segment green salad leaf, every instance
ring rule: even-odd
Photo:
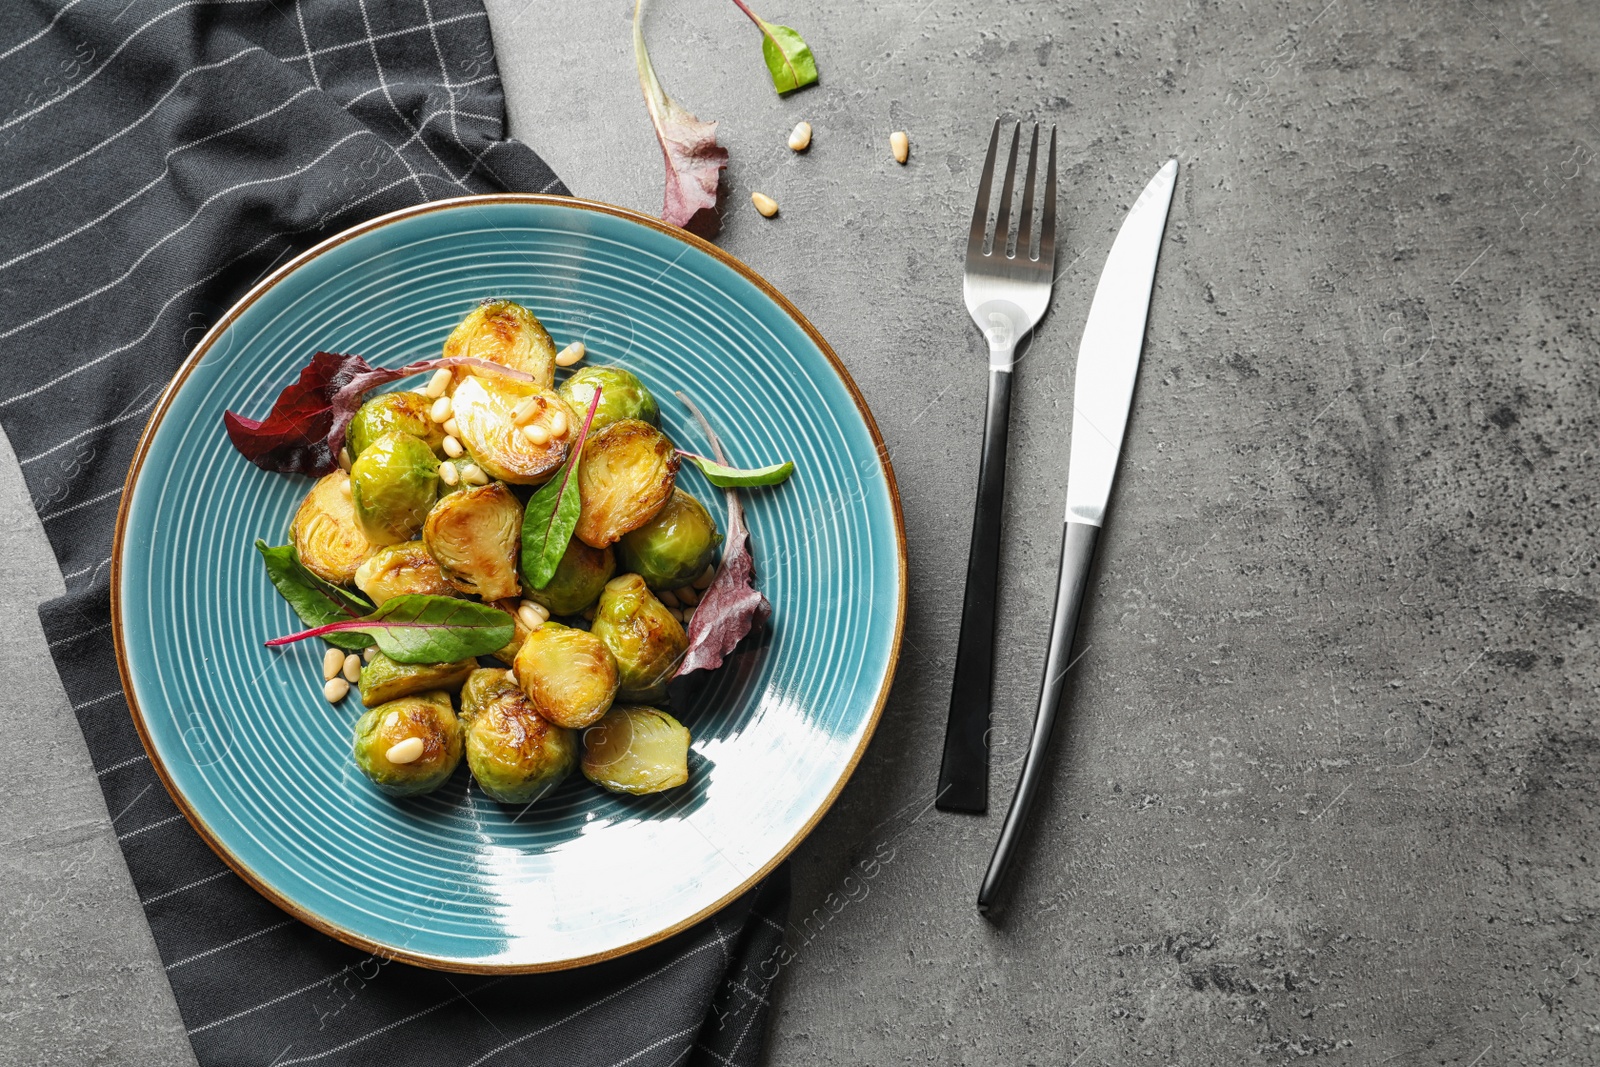
[[[392,598],[364,617],[334,622],[265,642],[271,648],[315,637],[329,639],[354,635],[361,637],[357,648],[375,643],[386,656],[399,663],[446,663],[494,652],[509,643],[514,635],[513,617],[498,608],[452,597],[421,594],[406,594]]]
[[[796,466],[791,460],[754,469],[742,469],[728,466],[706,457],[679,449],[679,455],[691,461],[713,485],[721,488],[767,486],[781,484],[794,472]]]
[[[763,36],[763,56],[776,92],[783,94],[814,83],[819,79],[814,57],[808,45],[798,32],[789,27],[767,22],[754,13],[742,0],[733,1],[757,25]]]
[[[269,546],[264,540],[256,539],[255,546],[261,556],[271,582],[305,624],[314,627],[361,617],[372,610],[372,604],[360,596],[327,582],[303,566],[293,545]],[[328,640],[336,646],[351,651],[357,651],[372,643],[358,633],[338,632],[329,635]]]
[[[604,390],[597,382],[581,430],[562,469],[536,492],[526,506],[523,523],[520,565],[522,577],[531,588],[542,589],[553,577],[570,540],[580,515],[581,503],[577,473],[586,439]]]

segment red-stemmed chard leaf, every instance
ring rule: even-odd
[[[491,606],[452,597],[422,594],[405,594],[389,599],[365,617],[335,622],[264,642],[272,648],[311,638],[347,633],[365,634],[385,655],[399,663],[445,663],[492,653],[508,644],[514,636],[514,622],[509,614]]]
[[[716,122],[703,122],[664,93],[651,63],[642,30],[643,0],[637,0],[632,24],[637,73],[664,158],[666,171],[662,219],[708,239],[721,227],[717,209],[721,173],[728,163],[728,152],[716,143]]]
[[[769,617],[772,608],[766,597],[754,588],[755,570],[740,500],[733,487],[724,490],[728,510],[727,527],[721,562],[710,585],[702,595],[688,628],[688,648],[675,676],[719,667],[745,636]],[[676,393],[700,425],[710,443],[719,464],[729,465],[720,440],[696,405],[682,392]]]
[[[762,33],[764,60],[775,88],[781,95],[814,83],[819,79],[814,57],[808,45],[798,32],[789,27],[767,22],[759,16],[742,0],[734,0],[735,4],[751,19]]]
[[[533,381],[533,375],[476,357],[458,357],[414,362],[397,368],[373,367],[358,355],[318,352],[301,372],[298,380],[280,393],[266,419],[257,421],[228,410],[224,415],[225,428],[236,449],[259,468],[274,472],[321,476],[335,470],[348,426],[368,391],[399,379],[451,366],[467,366],[520,380]]]
[[[520,569],[524,581],[533,589],[543,589],[554,575],[566,549],[579,518],[581,501],[576,477],[586,439],[602,395],[602,387],[596,384],[579,434],[558,476],[549,480],[530,499],[525,510],[521,539]]]

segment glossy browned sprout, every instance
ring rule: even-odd
[[[680,488],[675,488],[667,504],[648,522],[624,535],[615,547],[622,569],[639,574],[653,590],[676,589],[693,581],[714,561],[721,538],[711,514],[701,502]]]
[[[389,432],[402,431],[423,440],[433,450],[440,451],[445,433],[441,424],[433,422],[429,415],[431,400],[415,391],[382,393],[365,401],[346,430],[346,447],[351,458],[358,458],[367,447]]]
[[[624,574],[609,582],[602,593],[590,631],[609,649],[616,661],[620,679],[618,698],[626,701],[645,702],[659,701],[665,696],[667,687],[687,651],[687,637],[682,626],[636,574]]]
[[[349,586],[362,563],[376,550],[357,524],[351,499],[347,493],[348,475],[343,471],[335,471],[316,481],[300,506],[291,524],[290,535],[301,563],[319,577],[337,585]]]
[[[460,687],[478,666],[476,659],[470,658],[451,663],[429,663],[407,664],[398,663],[380,652],[360,670],[359,691],[364,706],[371,707],[403,697],[434,690],[448,690]]]
[[[456,387],[452,401],[452,414],[467,452],[488,475],[515,484],[539,484],[549,479],[564,463],[579,431],[580,421],[560,396],[550,389],[537,389],[525,383],[476,375],[462,380]],[[516,411],[531,396],[540,415],[519,426],[515,420]],[[545,440],[537,441],[524,430],[526,425],[538,425],[546,430]],[[549,432],[560,427],[561,434]]]
[[[534,588],[528,584],[524,573],[525,596],[544,606],[554,615],[576,615],[595,604],[604,586],[614,576],[617,565],[612,548],[596,549],[573,537],[569,542],[553,575],[542,588]]]
[[[658,430],[641,420],[626,419],[613,423],[587,440],[579,470],[581,510],[575,534],[592,547],[603,548],[651,520],[664,506],[672,494],[679,461],[672,442]]]
[[[576,765],[578,753],[577,734],[543,719],[534,709],[507,671],[483,668],[470,676],[462,694],[463,719],[466,725],[466,759],[475,778],[486,794],[502,803],[526,804],[537,800],[561,782]]]
[[[355,584],[376,606],[400,595],[413,594],[457,596],[459,591],[446,580],[439,566],[421,541],[408,541],[379,548],[356,570],[354,578]]]
[[[381,545],[408,541],[418,533],[437,496],[438,478],[438,461],[431,449],[420,439],[402,431],[391,431],[370,444],[355,461],[350,472],[353,510],[358,524],[370,542]]]
[[[407,697],[369,708],[355,724],[353,754],[357,767],[382,790],[394,796],[413,796],[433,791],[447,781],[461,760],[463,748],[462,729],[453,711],[449,694],[439,690]]]
[[[527,636],[515,660],[515,673],[521,688],[541,716],[561,726],[578,729],[591,725],[609,709],[620,685],[617,663],[605,644],[591,633],[552,622],[547,622]]]
[[[523,509],[516,497],[502,483],[491,483],[444,496],[428,514],[423,530],[423,542],[446,578],[459,590],[491,601],[517,595],[519,588],[517,565]]]
[[[468,314],[446,340],[442,355],[447,358],[468,357],[483,359],[529,373],[534,376],[538,385],[547,388],[553,385],[557,349],[545,328],[531,312],[513,300],[486,301]],[[473,372],[467,368],[456,368],[457,383]]]
[[[582,772],[590,781],[610,791],[638,795],[650,794],[683,785],[688,781],[687,755],[691,739],[689,730],[667,713],[651,707],[617,704],[598,722],[583,732]]]

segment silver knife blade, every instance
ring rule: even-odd
[[[1125,217],[1102,271],[1081,340],[1076,375],[1067,494],[1066,520],[1102,526],[1126,426],[1140,359],[1156,265],[1176,179],[1177,161],[1173,158],[1153,177]]]

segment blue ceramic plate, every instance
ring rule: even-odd
[[[343,941],[422,965],[466,972],[532,972],[577,966],[646,946],[712,913],[758,881],[807,833],[840,790],[868,741],[886,697],[899,648],[905,599],[904,540],[896,488],[874,422],[845,369],[798,311],[750,270],[710,244],[626,210],[572,199],[511,195],[436,202],[380,218],[321,244],[255,287],[201,342],[157,407],[130,473],[117,535],[114,618],[124,686],[151,760],[195,828],[234,870],[282,908]],[[439,793],[403,802],[379,794],[353,767],[349,744],[360,701],[331,706],[321,698],[320,641],[267,650],[262,642],[300,627],[267,580],[252,543],[280,543],[310,480],[260,472],[231,447],[221,425],[225,408],[259,417],[316,349],[358,353],[381,365],[437,355],[452,326],[486,296],[511,297],[535,310],[559,345],[583,339],[595,364],[621,363],[640,375],[661,402],[664,429],[685,449],[710,451],[673,390],[682,389],[705,410],[739,464],[794,459],[799,471],[785,486],[743,493],[762,588],[774,606],[770,625],[674,710],[694,734],[689,785],[651,798],[608,795],[576,774],[547,799],[527,810],[499,806],[470,784],[465,768]],[[721,513],[720,495],[686,464],[679,483]]]

